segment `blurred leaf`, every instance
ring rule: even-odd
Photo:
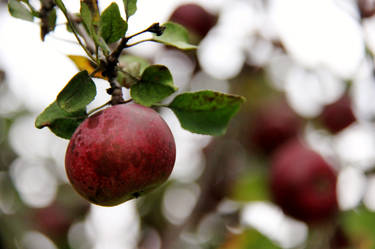
[[[95,64],[88,58],[84,56],[76,55],[68,55],[68,58],[72,60],[73,62],[77,67],[80,71],[86,70],[90,75],[95,69]],[[103,76],[101,72],[97,72],[93,77],[105,79],[109,79],[108,78]]]
[[[256,168],[258,169],[252,169],[240,175],[235,184],[231,196],[232,199],[238,201],[247,201],[245,202],[254,201],[262,201],[269,200],[270,198],[268,190],[268,183],[267,185],[268,177],[268,173],[266,169]]]
[[[87,71],[81,71],[75,75],[58,95],[56,100],[59,107],[68,112],[73,113],[86,108],[87,105],[95,98],[96,94],[96,88],[95,84],[90,77]]]
[[[119,61],[120,67],[131,74],[136,77],[140,77],[144,71],[150,64],[147,60],[141,57],[136,56],[132,55],[123,55],[119,57]]]
[[[238,111],[241,105],[246,100],[242,96],[226,94],[207,90],[202,91],[185,93],[176,96],[172,102],[167,107],[171,108],[176,115],[180,122],[182,127],[185,129],[195,133],[210,135],[223,135],[226,131],[227,126],[230,120]]]
[[[189,43],[189,37],[188,32],[184,27],[179,24],[171,22],[164,23],[161,27],[165,28],[162,35],[160,36],[154,35],[153,38],[154,41],[178,48],[184,50],[189,50],[198,48],[196,46]]]
[[[340,219],[343,229],[358,249],[375,249],[375,212],[368,210],[365,206],[361,206],[353,210],[342,212]]]
[[[119,9],[118,5],[116,3],[112,3],[111,5],[104,10],[100,18],[100,25],[99,23],[100,29],[99,27],[100,34],[107,43],[112,43],[117,41],[124,36],[127,30],[127,24],[122,18]]]
[[[60,108],[56,101],[55,101],[45,109],[37,118],[35,122],[35,126],[40,129],[44,127],[49,127],[51,131],[61,138],[69,139],[81,122],[86,118],[86,114],[85,109],[80,110],[74,113],[67,112]]]
[[[139,82],[131,87],[131,95],[134,101],[145,106],[150,106],[154,104],[159,102],[170,95],[176,91],[176,87],[174,85],[172,76],[167,67],[160,65],[151,65],[145,69]]]
[[[55,0],[56,5],[57,5],[64,14],[67,15],[67,11],[65,6],[63,2],[61,1],[63,0]]]
[[[97,0],[81,0],[81,5],[82,7],[82,2],[86,4],[89,9],[90,12],[93,20],[95,22],[99,21],[100,16],[99,15],[99,11],[97,3]]]
[[[118,71],[117,79],[119,83],[127,88],[129,88],[139,82],[142,74],[144,71],[150,64],[146,59],[137,56],[131,55],[122,55],[119,59],[119,65],[122,71]]]
[[[110,51],[109,47],[108,46],[104,40],[98,35],[94,27],[94,23],[95,19],[93,18],[91,9],[89,7],[86,3],[82,2],[81,3],[81,7],[80,12],[83,23],[85,28],[94,42],[96,46],[98,46],[102,48],[105,55],[107,55]]]
[[[266,237],[262,235],[262,234],[255,230],[251,229],[252,230],[247,230],[243,233],[239,235],[233,235],[235,236],[229,238],[227,242],[222,246],[221,245],[220,249],[280,249],[282,248],[276,245]]]
[[[86,30],[87,30],[90,36],[92,37],[93,33],[95,33],[94,30],[92,13],[91,13],[90,9],[86,3],[82,2],[81,3],[80,13],[81,15],[82,21]]]
[[[33,16],[31,12],[27,8],[24,4],[16,0],[9,0],[8,3],[8,8],[9,12],[13,17],[21,19],[28,21],[33,21]]]
[[[137,10],[137,0],[123,0],[124,6],[125,7],[126,19],[128,20],[130,16],[132,16]]]

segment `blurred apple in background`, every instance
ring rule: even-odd
[[[291,138],[297,136],[302,125],[302,121],[286,102],[287,101],[278,99],[263,104],[255,111],[253,120],[251,121],[249,134],[250,146],[256,150],[263,152],[267,154],[273,152],[278,147]]]
[[[318,223],[334,217],[338,211],[338,204],[336,194],[336,189],[337,175],[333,168],[317,153],[303,144],[301,140],[297,139],[293,139],[278,149],[273,157],[270,177],[271,191],[275,201],[285,213],[297,219],[310,223]]]
[[[343,96],[333,103],[325,106],[320,116],[323,125],[331,132],[335,134],[341,131],[356,121],[356,117],[354,115],[352,107],[352,102],[350,96],[345,93]]]
[[[365,18],[372,17],[374,14],[375,16],[375,1],[373,0],[358,0],[358,6],[361,18]]]
[[[67,238],[67,234],[72,224],[83,219],[87,213],[90,207],[89,203],[81,198],[71,189],[70,185],[66,184],[67,185],[61,185],[58,192],[57,199],[47,206],[42,208],[35,208],[31,210],[31,226],[35,229],[39,231],[44,234],[58,244],[66,243]]]
[[[71,216],[67,210],[63,207],[57,203],[53,203],[47,207],[38,209],[35,210],[34,219],[34,224],[37,230],[45,234],[52,239],[60,237],[66,235],[73,220]]]
[[[217,22],[217,16],[209,12],[201,6],[197,4],[193,3],[189,3],[187,4],[183,4],[176,8],[170,17],[170,21],[178,23],[182,25],[189,30],[192,36],[198,39],[195,40],[201,40]]]

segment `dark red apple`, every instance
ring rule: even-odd
[[[104,206],[113,206],[136,197],[157,187],[167,180],[174,166],[176,151],[174,139],[169,127],[157,112],[150,108],[133,103],[112,106],[97,113],[83,121],[73,135],[67,149],[65,161],[67,175],[75,190],[84,197],[93,203]]]
[[[373,0],[357,0],[358,7],[360,14],[361,18],[367,18],[371,17],[375,15],[375,1]]]
[[[325,106],[322,112],[320,117],[323,124],[328,130],[335,134],[341,131],[356,121],[356,117],[354,115],[352,108],[352,104],[349,95],[345,94],[343,96],[333,103]]]
[[[55,202],[44,208],[35,209],[35,213],[33,215],[33,223],[36,229],[45,234],[49,237],[53,239],[57,239],[66,236],[69,229],[74,220],[74,216],[70,213],[67,208],[62,206]]]
[[[313,223],[322,221],[334,216],[338,210],[338,206],[336,194],[336,188],[337,176],[333,168],[316,152],[305,145],[298,139],[292,139],[277,150],[274,155],[272,162],[271,175],[271,191],[275,201],[282,209],[285,213],[293,217],[309,223]]]
[[[185,4],[181,5],[175,9],[170,18],[171,21],[178,23],[182,25],[195,35],[200,36],[198,37],[203,38],[216,23],[217,17],[209,12],[199,5],[192,3],[188,3],[190,4]]]
[[[266,104],[257,110],[251,123],[250,134],[250,145],[256,149],[266,153],[270,153],[289,139],[298,135],[301,125],[301,120],[285,101],[274,101]]]

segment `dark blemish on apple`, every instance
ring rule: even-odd
[[[76,146],[76,143],[74,143],[76,142],[72,143],[71,151],[74,151]]]

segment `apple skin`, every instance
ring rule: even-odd
[[[92,203],[104,206],[114,206],[136,197],[157,187],[167,180],[173,168],[176,155],[176,150],[174,138],[168,126],[158,113],[152,109],[133,103],[112,106],[103,110],[84,120],[76,130],[71,139],[66,152],[65,165],[68,178],[77,192]]]
[[[177,7],[174,11],[170,17],[170,21],[172,21],[180,24],[187,28],[188,30],[201,38],[203,38],[216,23],[217,21],[217,17],[207,11],[199,5],[192,3],[184,4]]]
[[[328,130],[334,134],[338,133],[356,121],[356,117],[354,115],[351,104],[351,100],[348,94],[344,94],[343,96],[333,103],[325,106],[320,116],[321,120],[323,124]]]
[[[291,138],[297,136],[302,125],[301,119],[298,116],[289,106],[285,101],[272,101],[274,102],[267,103],[258,109],[254,115],[254,119],[253,119],[249,134],[250,140],[250,147],[255,147],[255,149],[264,153],[269,154]]]
[[[317,153],[309,148],[297,139],[292,139],[277,150],[272,159],[272,164],[270,176],[271,192],[276,202],[286,214],[308,223],[318,223],[329,219],[334,216],[338,211],[338,205],[336,193],[337,174],[329,164]]]

